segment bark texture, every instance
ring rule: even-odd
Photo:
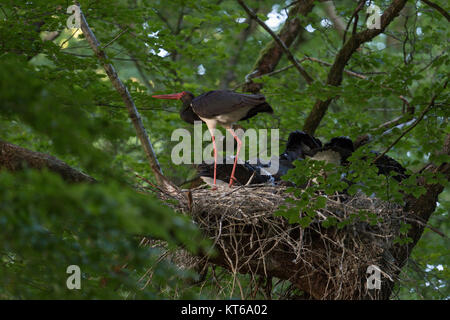
[[[0,170],[5,169],[13,172],[27,168],[31,168],[40,170],[44,168],[59,174],[65,181],[72,183],[87,182],[91,183],[96,181],[95,179],[71,167],[64,162],[50,155],[29,150],[0,140]]]
[[[278,44],[276,40],[272,40],[261,52],[253,68],[249,73],[248,81],[242,90],[254,93],[260,92],[263,84],[251,82],[251,78],[258,77],[271,72],[274,71],[282,57],[284,52],[283,48]],[[278,37],[285,45],[288,49],[292,45],[297,38],[302,34],[303,30],[302,22],[299,17],[300,15],[305,16],[314,8],[314,0],[302,0],[304,1],[299,1],[290,9],[288,14],[289,18],[285,23],[278,35]]]

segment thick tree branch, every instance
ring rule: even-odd
[[[445,187],[438,183],[432,184],[427,183],[424,177],[420,177],[417,182],[419,186],[424,186],[427,192],[418,198],[411,195],[406,195],[405,200],[406,204],[404,209],[408,214],[408,222],[411,226],[407,236],[413,240],[409,243],[404,245],[397,244],[388,249],[389,254],[393,259],[398,268],[399,272],[406,263],[413,249],[421,237],[428,221],[432,214],[435,210],[439,195]],[[429,164],[421,171],[431,173],[435,175],[442,174],[448,181],[450,178],[450,163],[443,163],[440,165]],[[394,287],[394,283],[389,281],[382,281],[382,298],[387,299],[389,298]],[[441,154],[450,155],[450,134],[447,134]],[[417,221],[411,223],[411,221]]]
[[[408,0],[394,0],[390,6],[385,11],[381,17],[381,22],[380,29],[366,29],[353,35],[345,44],[338,53],[332,66],[328,74],[327,81],[327,85],[337,86],[341,85],[344,69],[353,54],[362,44],[371,40],[385,30],[385,29],[394,19],[400,12]],[[306,120],[303,129],[303,130],[308,133],[313,135],[325,114],[332,100],[331,98],[325,101],[321,100],[317,100]]]
[[[262,50],[252,70],[246,78],[247,84],[244,86],[243,91],[247,91],[255,93],[259,92],[262,87],[262,84],[251,82],[251,78],[258,77],[271,72],[274,71],[277,65],[281,59],[284,52],[277,41],[274,39]],[[314,6],[314,0],[307,0],[303,1],[299,1],[289,9],[288,16],[293,18],[287,20],[277,36],[285,46],[289,48],[293,43],[294,41],[303,30],[301,22],[297,15],[306,16],[311,11]]]
[[[66,181],[72,183],[87,182],[92,183],[97,181],[95,179],[71,167],[62,161],[54,157],[47,154],[32,151],[0,140],[0,169],[5,169],[13,172],[29,168],[41,170],[42,169],[47,169],[58,174]]]
[[[141,117],[127,88],[120,79],[113,65],[107,62],[108,58],[106,54],[102,49],[100,44],[88,24],[85,17],[80,8],[80,18],[81,28],[90,46],[101,63],[105,71],[113,85],[123,99],[124,103],[128,110],[130,118],[133,124],[139,139],[143,147],[151,168],[159,185],[160,185],[166,188],[173,188],[173,186],[163,175],[151,142],[142,122]]]
[[[312,83],[314,81],[311,77],[306,71],[298,62],[286,45],[264,22],[260,19],[258,17],[242,0],[238,0],[238,2],[244,9],[248,14],[251,17],[267,31],[281,48],[287,57],[287,58],[295,67],[304,78],[308,84]]]

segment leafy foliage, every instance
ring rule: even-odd
[[[228,297],[237,295],[231,289],[215,292],[212,274],[208,273],[209,284],[204,291],[188,289],[185,279],[188,275],[168,265],[158,264],[153,283],[145,290],[137,290],[136,281],[157,256],[155,251],[138,247],[137,234],[147,234],[195,249],[200,241],[194,227],[186,220],[149,195],[138,195],[133,188],[140,184],[131,178],[136,172],[154,181],[122,101],[94,56],[80,30],[66,28],[66,2],[53,0],[19,1],[5,0],[0,5],[0,139],[34,150],[54,155],[101,181],[96,185],[68,185],[52,173],[28,171],[12,174],[0,171],[0,298],[62,298],[173,297],[187,294]],[[306,161],[298,162],[285,178],[300,184],[314,176],[318,182],[301,195],[298,205],[305,208],[307,214],[299,221],[298,210],[285,213],[290,220],[308,225],[317,209],[324,205],[324,198],[315,196],[314,190],[320,186],[328,194],[347,189],[350,194],[358,189],[392,201],[402,201],[402,192],[412,192],[417,197],[424,191],[414,185],[416,171],[429,161],[440,164],[449,158],[436,155],[449,129],[448,89],[442,92],[443,83],[448,77],[448,30],[445,18],[422,2],[409,1],[405,10],[384,32],[355,52],[346,69],[365,75],[367,80],[345,74],[340,88],[324,85],[330,67],[307,59],[301,64],[316,81],[309,87],[294,68],[254,80],[264,84],[263,92],[275,110],[275,117],[265,115],[243,123],[244,127],[263,128],[280,128],[280,138],[286,138],[290,131],[299,129],[317,99],[335,97],[316,135],[325,141],[335,136],[346,135],[353,139],[368,132],[374,138],[371,144],[357,151],[349,168],[326,166]],[[89,23],[134,99],[140,111],[165,175],[180,186],[196,176],[191,166],[174,166],[169,158],[175,142],[170,141],[172,131],[180,127],[193,130],[180,120],[175,103],[151,99],[150,94],[188,90],[197,94],[220,86],[232,71],[227,87],[239,89],[261,51],[272,38],[261,28],[253,27],[246,38],[243,34],[249,24],[245,13],[235,1],[146,0],[79,1]],[[413,252],[411,266],[406,275],[411,281],[410,286],[399,288],[399,298],[449,298],[448,286],[440,282],[448,278],[448,241],[428,230]],[[343,40],[328,21],[323,4],[317,4],[306,17],[299,17],[306,29],[290,48],[296,58],[313,57],[332,64]],[[436,103],[417,126],[391,149],[389,154],[410,170],[411,177],[400,185],[390,177],[380,176],[361,158],[370,156],[370,150],[384,151],[408,126],[386,131],[378,128],[381,124],[400,116],[405,124],[413,118],[399,95],[406,97],[417,115],[424,111],[435,93],[440,93]],[[287,2],[270,0],[248,0],[248,4],[267,22],[269,17],[284,15]],[[449,227],[448,217],[450,194],[447,189],[440,195],[439,206],[429,223],[447,234]],[[81,264],[85,288],[79,292],[70,292],[65,287],[65,268],[71,264]],[[347,24],[355,8],[354,0],[335,1],[337,15]],[[361,11],[356,27],[358,31],[365,28],[365,13]],[[283,21],[272,18],[274,29],[279,30]],[[126,264],[130,266],[118,273],[114,271],[114,266]],[[391,1],[377,1],[383,11]],[[443,8],[448,6],[444,0],[433,0]],[[288,66],[288,61],[284,57],[277,67]],[[102,288],[102,279],[107,279],[106,288]],[[349,183],[342,180],[342,174],[346,174]],[[353,32],[351,24],[346,38]]]

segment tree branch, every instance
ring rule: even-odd
[[[429,6],[433,8],[443,15],[447,20],[449,23],[450,21],[450,14],[444,9],[437,4],[428,0],[423,0],[421,1],[425,3]]]
[[[308,84],[312,83],[313,81],[312,77],[307,73],[305,69],[301,66],[285,44],[264,22],[260,19],[258,17],[242,0],[238,0],[238,2],[244,9],[248,14],[251,17],[267,31],[277,43],[283,51],[287,57],[299,72],[304,78]]]
[[[41,170],[45,168],[60,175],[63,180],[72,183],[87,182],[92,183],[97,181],[95,179],[71,167],[64,162],[50,155],[29,150],[0,140],[0,168],[3,168],[13,172],[29,168]]]
[[[345,44],[338,53],[332,66],[328,74],[327,81],[327,85],[338,86],[341,84],[343,76],[344,69],[353,54],[362,44],[371,40],[385,30],[385,29],[394,19],[400,12],[408,0],[394,0],[381,17],[381,24],[380,29],[366,29],[353,35]],[[332,100],[331,98],[325,101],[317,100],[306,120],[304,124],[303,131],[313,135],[325,114]]]
[[[435,93],[437,94],[434,94],[430,102],[427,107],[423,110],[419,117],[411,124],[411,126],[406,129],[387,149],[376,157],[373,162],[374,163],[380,158],[382,157],[394,146],[408,133],[415,127],[416,127],[418,123],[422,120],[427,112],[434,106],[436,98],[438,97],[439,93]],[[448,81],[447,79],[441,91],[443,90],[447,87]]]
[[[428,184],[423,176],[417,180],[418,186],[423,186],[427,192],[418,198],[411,195],[406,195],[404,211],[408,213],[408,221],[416,221],[409,224],[412,226],[406,235],[413,240],[406,245],[396,244],[387,250],[389,254],[393,259],[398,268],[398,274],[407,261],[413,249],[421,237],[428,221],[430,217],[435,210],[439,194],[443,191],[444,187],[440,183]],[[450,179],[450,163],[443,163],[438,166],[429,163],[421,172],[429,172],[434,175],[441,174],[448,180]],[[381,293],[382,299],[388,299],[390,296],[394,287],[394,283],[389,281],[382,281]],[[443,147],[440,154],[450,155],[450,134],[447,134]]]
[[[281,59],[284,52],[276,40],[274,39],[263,49],[252,70],[246,78],[247,84],[244,86],[243,91],[247,91],[255,93],[259,92],[262,87],[262,84],[252,83],[250,79],[254,77],[258,77],[271,72],[274,71],[277,65]],[[308,14],[314,6],[314,0],[305,0],[303,1],[299,1],[289,9],[288,16],[293,18],[287,20],[277,37],[284,43],[286,47],[290,47],[298,36],[303,31],[300,19],[297,17],[299,14],[304,15]]]
[[[100,44],[89,26],[83,13],[80,7],[80,18],[81,28],[90,46],[101,63],[105,71],[113,85],[123,99],[124,103],[128,110],[130,118],[134,126],[137,135],[143,147],[152,171],[153,172],[158,183],[162,186],[173,189],[173,185],[164,177],[155,153],[152,144],[144,127],[139,113],[127,88],[120,79],[112,64],[107,62],[108,58],[105,52],[101,48]]]

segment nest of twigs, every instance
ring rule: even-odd
[[[207,264],[221,265],[234,274],[242,273],[251,275],[251,279],[256,281],[257,277],[277,278],[293,283],[283,292],[278,291],[279,297],[292,298],[287,291],[295,287],[308,292],[305,298],[334,299],[352,299],[369,298],[377,293],[366,288],[367,276],[366,271],[368,266],[373,265],[380,267],[384,278],[393,279],[397,271],[385,249],[391,247],[394,239],[398,237],[402,216],[402,207],[359,193],[353,196],[344,195],[328,196],[326,207],[317,211],[312,223],[304,229],[298,224],[289,224],[286,218],[274,214],[282,203],[286,205],[286,198],[292,198],[292,194],[286,193],[285,186],[253,185],[230,189],[226,188],[215,190],[200,188],[189,191],[187,200],[180,201],[174,208],[190,216],[207,237],[211,239],[218,254],[211,258],[194,258],[182,250],[170,254],[171,259],[181,267],[202,269]],[[334,219],[337,224],[325,227],[324,221]],[[246,295],[240,287],[242,298],[251,297]],[[299,208],[299,217],[303,214]],[[314,294],[310,292],[322,292]]]

